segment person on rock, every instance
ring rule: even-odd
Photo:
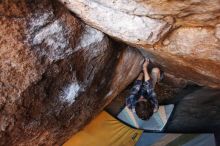
[[[160,81],[162,79],[162,75],[160,69],[158,68],[153,68],[150,74],[149,74],[147,69],[149,64],[149,59],[145,59],[145,61],[143,64],[143,72],[140,73],[132,88],[131,89],[129,96],[126,99],[126,105],[132,112],[136,112],[137,115],[140,119],[145,120],[149,119],[153,114],[154,112],[158,111],[159,107],[158,105],[158,101],[155,93],[154,90],[156,83]],[[144,80],[143,82],[143,78],[144,76]]]

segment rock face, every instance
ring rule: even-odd
[[[177,77],[193,81],[199,84],[214,87],[220,87],[220,48],[220,9],[218,0],[214,0],[210,2],[200,1],[167,1],[107,0],[59,0],[87,23],[99,30],[93,28],[85,24],[72,15],[61,3],[51,0],[40,1],[10,0],[0,1],[0,145],[60,145],[71,136],[82,128],[135,79],[141,69],[143,57],[137,49],[120,44],[107,36],[102,31],[117,39],[125,42],[133,46],[142,48],[143,54],[151,58],[153,62],[161,66],[168,73]],[[186,81],[178,78],[178,86],[185,86]],[[205,96],[204,101],[217,99],[215,95],[209,97]],[[216,117],[216,107],[210,107]]]
[[[175,112],[171,120],[168,125],[167,130],[167,132],[182,132],[186,133],[195,132],[219,132],[220,128],[220,97],[220,92],[219,90],[209,89],[201,89],[197,91],[188,95],[181,100],[177,105]]]
[[[80,129],[102,110],[106,104],[110,102],[120,92],[133,81],[141,69],[140,65],[143,61],[141,54],[133,49],[125,49],[114,42],[101,32],[82,23],[69,13],[60,3],[50,0],[46,1],[26,1],[22,0],[14,1],[7,0],[0,2],[0,145],[60,145],[72,135]]]
[[[116,1],[112,0],[104,1],[106,0],[59,0],[62,2],[71,10],[84,20],[84,21],[93,26],[112,36],[120,39],[128,43],[141,45],[144,44],[149,44],[153,45],[156,42],[170,29],[171,25],[165,21],[161,19],[161,20],[143,16],[148,14],[143,11],[150,11],[145,9],[142,5],[137,2],[130,0],[124,0],[126,1],[120,0]]]
[[[165,71],[178,77],[193,81],[198,84],[213,87],[220,87],[220,48],[220,4],[219,0],[206,1],[200,0],[196,1],[192,0],[186,1],[180,1],[176,0],[172,1],[150,0],[146,1],[132,0],[81,0],[59,0],[68,8],[87,23],[92,26],[108,34],[113,37],[136,47],[144,49],[143,54],[150,56],[153,61],[161,65],[161,66]]]

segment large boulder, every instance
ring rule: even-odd
[[[189,133],[210,132],[208,133],[214,132],[219,133],[220,127],[220,91],[217,89],[210,89],[204,88],[199,90],[198,90],[186,96],[181,100],[180,100],[175,109],[172,119],[168,123],[166,132],[178,132]]]
[[[101,32],[82,23],[76,18],[65,8],[59,2],[47,0],[41,1],[7,0],[0,2],[0,145],[60,145],[71,136],[82,128],[94,117],[118,94],[131,83],[141,70],[142,56],[137,50],[131,49],[126,49],[114,42]]]
[[[193,81],[198,84],[213,87],[220,87],[220,48],[220,4],[219,0],[206,1],[202,0],[193,1],[195,0],[184,1],[174,0],[170,1],[150,0],[146,1],[132,0],[70,0],[59,0],[68,8],[88,24],[104,32],[113,37],[136,47],[142,48],[145,55],[150,56],[152,60],[160,65],[167,72],[178,77]]]

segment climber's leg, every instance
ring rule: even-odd
[[[155,88],[156,83],[158,83],[161,77],[160,76],[160,72],[161,72],[159,68],[156,67],[152,69],[150,76],[151,76],[152,84],[153,88]]]

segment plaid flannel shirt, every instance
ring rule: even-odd
[[[146,99],[149,100],[152,105],[154,109],[154,111],[155,113],[158,109],[158,99],[157,101],[156,92],[155,94],[154,90],[151,80],[145,81],[144,80],[143,84],[141,80],[136,80],[130,92],[130,94],[126,99],[126,104],[130,110],[133,110],[131,111],[135,112],[135,105],[139,97],[142,96]]]

